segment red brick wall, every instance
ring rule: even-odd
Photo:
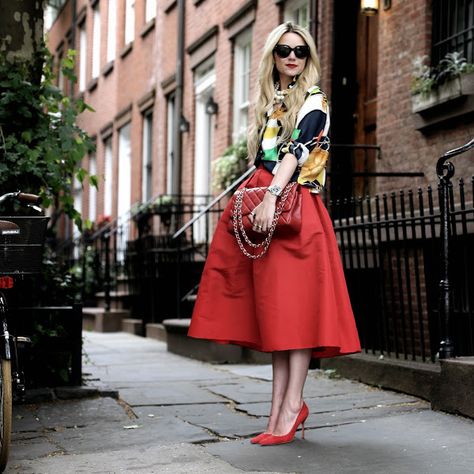
[[[415,117],[411,110],[410,86],[412,69],[412,60],[415,56],[429,53],[431,28],[430,0],[394,1],[390,10],[379,12],[378,101],[377,110],[377,142],[382,148],[382,160],[377,162],[377,171],[423,171],[426,176],[420,179],[378,179],[377,190],[381,191],[436,183],[435,170],[436,158],[443,152],[468,140],[474,133],[473,121],[468,119],[426,134],[415,130]],[[144,25],[144,0],[136,0],[135,37],[132,50],[122,58],[125,0],[117,0],[117,53],[112,72],[107,75],[101,74],[96,88],[83,93],[85,100],[95,109],[95,113],[85,112],[78,121],[92,136],[97,137],[97,174],[103,174],[104,154],[100,131],[108,123],[114,123],[113,154],[117,164],[117,114],[131,104],[132,176],[132,201],[141,200],[141,186],[142,119],[137,102],[147,93],[155,88],[153,151],[153,195],[165,192],[166,166],[166,99],[161,83],[176,72],[177,8],[170,0],[159,2],[154,28],[145,36],[140,35]],[[231,142],[232,122],[232,79],[233,67],[232,44],[223,25],[224,21],[246,4],[247,0],[229,2],[214,0],[205,0],[197,4],[192,0],[186,0],[185,48],[213,26],[218,25],[218,47],[215,57],[216,80],[214,98],[220,107],[215,123],[212,159],[218,157]],[[195,131],[194,116],[195,112],[194,81],[189,54],[185,53],[183,114],[190,123],[190,131],[183,134],[183,193],[193,192]],[[253,24],[251,82],[251,97],[253,101],[258,63],[267,34],[280,22],[282,7],[273,0],[260,0],[257,4],[256,20]],[[332,1],[320,0],[318,18],[318,47],[322,68],[322,88],[330,95],[332,48]],[[72,24],[71,0],[65,6],[49,33],[49,47],[54,54]],[[107,27],[107,2],[100,0],[102,28],[101,68],[105,66]],[[77,5],[78,14],[85,8],[90,59],[92,39],[92,9],[88,0],[78,0]],[[468,176],[472,171],[472,155],[456,158],[456,176]],[[103,213],[103,189],[102,185],[98,195],[97,214]],[[87,213],[87,188],[82,202]],[[87,77],[91,77],[91,59],[89,60]],[[78,46],[78,31],[76,27],[76,49]]]
[[[465,143],[474,136],[474,123],[472,119],[443,126],[429,133],[423,133],[415,129],[415,116],[412,112],[410,90],[413,58],[419,55],[430,55],[431,41],[431,0],[414,0],[402,2],[392,2],[392,9],[379,12],[378,102],[377,107],[377,142],[382,148],[382,161],[377,162],[377,171],[421,171],[425,173],[425,178],[410,178],[400,179],[380,178],[376,189],[380,191],[421,186],[437,183],[435,168],[437,158],[446,151]],[[456,177],[469,177],[473,172],[472,161],[474,154],[456,157]]]

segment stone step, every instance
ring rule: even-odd
[[[83,328],[86,330],[90,330],[98,332],[117,332],[122,331],[122,320],[127,318],[130,316],[130,312],[126,310],[116,309],[112,309],[108,311],[101,307],[87,307],[83,309]]]
[[[167,338],[167,335],[166,330],[163,324],[159,323],[147,323],[146,326],[146,337],[161,341],[166,342]]]
[[[163,325],[166,329],[167,345],[168,351],[177,354],[207,362],[222,363],[247,363],[251,362],[256,363],[271,363],[271,358],[270,354],[265,354],[235,345],[225,344],[220,344],[210,341],[188,337],[187,334],[190,324],[191,319],[168,319],[163,321]]]
[[[114,309],[121,310],[128,309],[129,305],[129,301],[132,295],[127,291],[120,291],[114,290],[110,292],[110,300],[111,308]],[[96,293],[96,303],[98,307],[105,307],[106,303],[105,298],[105,292],[101,291]]]
[[[122,320],[122,331],[125,332],[136,335],[141,336],[143,336],[143,323],[141,319],[130,318],[126,318]]]

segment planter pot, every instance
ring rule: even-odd
[[[417,94],[412,97],[412,109],[413,113],[422,113],[430,110],[438,106],[464,96],[474,94],[474,73],[470,73],[468,74],[464,74],[459,77],[449,81],[439,87],[427,95],[423,94]]]

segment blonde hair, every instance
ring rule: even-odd
[[[308,30],[291,22],[285,22],[274,29],[269,35],[265,44],[258,71],[258,82],[255,103],[255,120],[249,131],[248,146],[249,160],[253,161],[255,159],[266,118],[266,112],[273,106],[274,90],[274,84],[278,79],[278,75],[273,58],[273,51],[280,39],[285,33],[292,32],[297,34],[303,39],[310,50],[310,55],[306,60],[305,68],[299,76],[294,87],[285,99],[285,104],[287,111],[281,119],[281,132],[278,143],[289,141],[296,122],[298,112],[303,104],[307,90],[312,86],[318,83],[320,78],[320,65],[314,41]]]

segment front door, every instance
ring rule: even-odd
[[[357,82],[359,86],[359,92],[357,96],[355,128],[355,143],[373,145],[377,143],[376,133],[377,125],[377,74],[378,44],[378,15],[369,17],[359,13],[358,17],[357,34]],[[355,151],[354,171],[363,173],[375,171],[375,161],[376,153],[374,149],[367,148]],[[372,192],[374,180],[364,176],[355,180],[354,193],[359,196]]]
[[[213,135],[213,116],[207,113],[206,106],[209,100],[213,96],[215,81],[215,72],[213,63],[209,63],[196,71],[195,90],[195,164],[194,181],[195,209],[198,212],[206,206],[210,200],[211,191],[211,167]],[[204,216],[194,224],[194,238],[196,242],[206,242],[209,237],[209,228],[210,224],[208,216]]]
[[[332,75],[331,116],[331,139],[334,145],[331,151],[330,168],[330,191],[332,200],[342,199],[354,195],[361,195],[370,191],[370,185],[374,180],[362,174],[375,171],[375,150],[366,146],[376,144],[377,72],[378,37],[378,16],[368,17],[360,13],[360,2],[352,1],[334,0],[333,23],[334,33]]]

